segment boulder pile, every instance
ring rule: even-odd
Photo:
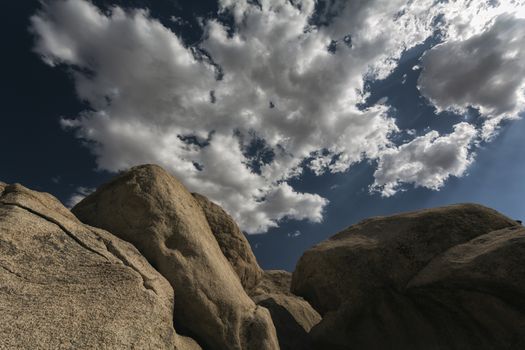
[[[191,350],[255,350],[422,349],[525,349],[525,227],[491,209],[476,204],[462,204],[364,220],[305,251],[293,273],[278,270],[262,271],[246,238],[231,216],[217,204],[197,193],[190,193],[179,180],[156,165],[141,165],[121,174],[81,201],[70,211],[51,195],[31,190],[17,184],[0,184],[0,349],[168,349]]]

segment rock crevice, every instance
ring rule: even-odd
[[[73,240],[80,246],[85,249],[100,256],[105,259],[108,260],[107,256],[106,256],[97,250],[92,248],[64,226],[57,220],[49,216],[48,216],[26,206],[22,205],[18,203],[14,203],[0,200],[0,204],[14,206],[27,211],[57,226],[68,236]]]

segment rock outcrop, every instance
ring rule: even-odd
[[[199,203],[178,180],[157,166],[146,165],[133,168],[100,188],[77,205],[72,210],[82,221],[108,230],[121,238],[134,244],[150,262],[169,280],[175,291],[175,322],[177,329],[183,329],[206,349],[237,350],[271,350],[279,348],[273,324],[267,309],[255,305],[245,292],[236,273],[222,252],[210,228],[204,212]]]
[[[311,330],[311,334],[318,348],[343,349],[520,349],[525,347],[525,291],[523,282],[525,275],[525,232],[516,222],[490,209],[477,205],[456,205],[381,218],[371,218],[349,228],[312,248],[301,257],[292,279],[292,291],[308,300],[323,316],[323,320]]]
[[[293,350],[297,349],[308,350],[311,342],[308,334],[311,328],[321,320],[320,315],[303,299],[294,295],[290,292],[291,278],[291,273],[280,270],[263,271],[258,264],[251,248],[246,238],[230,215],[225,212],[221,207],[198,193],[193,193],[194,197],[203,209],[209,225],[223,253],[237,273],[244,288],[256,304],[264,307],[269,310],[276,329],[280,350]]]
[[[279,270],[262,271],[246,239],[232,218],[219,206],[200,194],[190,194],[179,181],[157,166],[144,165],[125,172],[80,202],[73,211],[84,224],[51,195],[0,182],[0,348],[15,349],[82,349],[269,350],[418,349],[431,350],[454,349],[462,350],[525,349],[525,227],[493,210],[474,204],[457,205],[365,220],[304,252],[293,274]]]
[[[312,327],[320,322],[321,318],[318,312],[313,309],[303,298],[294,295],[290,292],[291,276],[290,272],[279,270],[264,271],[264,275],[259,285],[251,292],[253,300],[258,304],[266,308],[270,311],[272,319],[276,328],[281,350],[293,350],[297,349],[306,350],[312,349],[312,343],[309,334]]]
[[[227,213],[218,205],[214,203],[204,196],[194,192],[193,195],[203,210],[211,230],[217,241],[222,252],[232,266],[239,277],[244,289],[248,291],[258,285],[262,277],[263,273],[257,262],[249,243],[231,216]]]
[[[196,350],[201,348],[190,339],[178,336],[173,329],[173,290],[169,284],[139,253],[132,245],[117,238],[106,231],[82,224],[57,200],[51,195],[29,190],[20,185],[7,185],[0,182],[0,349],[165,349]]]

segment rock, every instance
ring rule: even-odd
[[[358,298],[369,289],[388,286],[402,291],[410,280],[414,276],[436,256],[453,246],[494,230],[517,225],[514,221],[488,208],[472,204],[465,204],[425,210],[392,216],[367,219],[318,244],[302,255],[292,276],[292,292],[305,298],[322,314],[336,309],[349,298]]]
[[[525,325],[525,295],[524,284],[525,242],[522,229],[512,220],[490,209],[477,205],[466,204],[426,210],[382,218],[368,219],[343,231],[306,252],[300,260],[292,279],[292,291],[304,297],[323,315],[323,320],[310,331],[317,348],[342,349],[522,349],[525,345],[523,330]]]
[[[455,311],[459,316],[450,317],[450,313],[442,312],[442,319],[451,327],[455,328],[455,337],[465,341],[463,348],[490,349],[525,349],[525,281],[525,227],[510,227],[483,235],[451,248],[433,260],[414,277],[407,287],[416,296],[432,296],[436,301],[447,302],[452,299],[459,307]],[[446,347],[454,343],[444,341]],[[438,334],[446,339],[447,333]]]
[[[201,349],[189,340],[178,336],[173,329],[173,291],[167,280],[151,267],[132,245],[117,238],[105,231],[82,224],[57,200],[51,195],[30,190],[20,185],[6,185],[1,183],[0,191],[0,347],[4,349],[167,349],[197,350]]]
[[[209,226],[201,206],[178,180],[157,166],[145,165],[133,168],[101,187],[78,204],[72,210],[83,222],[109,230],[121,238],[134,244],[150,262],[168,279],[175,291],[175,310],[174,315],[176,327],[183,330],[207,349],[261,349],[279,349],[273,324],[268,310],[255,305],[245,292],[234,270],[223,254]]]
[[[248,241],[232,217],[219,206],[208,199],[204,196],[194,192],[193,195],[203,210],[211,230],[217,241],[222,252],[233,267],[240,279],[241,283],[245,290],[249,291],[257,285],[261,279],[263,272],[258,264]]]
[[[255,289],[251,293],[252,295],[265,294],[274,294],[293,295],[290,290],[291,286],[292,275],[290,272],[282,270],[265,270],[263,275],[259,283]]]
[[[514,292],[525,296],[525,268],[517,268],[525,259],[522,255],[525,248],[525,228],[520,226],[514,226],[491,232],[477,237],[465,243],[452,247],[434,259],[419,272],[408,284],[408,288],[435,287],[444,284],[454,284],[458,287],[466,288],[473,286],[484,288],[497,287],[504,284]],[[479,284],[480,282],[488,283],[487,287]]]
[[[300,297],[293,295],[290,291],[291,273],[279,270],[264,271],[264,275],[259,285],[252,292],[252,298],[257,304],[266,308],[270,311],[271,316],[276,329],[281,350],[292,350],[297,349],[306,350],[311,349],[311,340],[309,334],[312,327],[320,322],[321,318],[318,312],[313,309],[305,300]]]
[[[303,299],[290,293],[291,273],[280,270],[263,271],[259,266],[247,240],[233,219],[219,206],[198,193],[193,193],[194,197],[203,209],[209,225],[222,251],[238,275],[244,288],[252,297],[256,304],[265,307],[270,311],[271,317],[276,328],[279,345],[281,350],[310,349],[310,340],[308,333],[312,327],[320,321],[320,315]]]

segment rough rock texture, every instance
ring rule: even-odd
[[[320,322],[321,318],[318,312],[313,309],[305,300],[300,297],[294,295],[290,292],[291,274],[290,272],[279,270],[264,271],[264,275],[259,285],[252,292],[252,298],[257,304],[266,308],[270,311],[277,333],[281,350],[292,350],[299,349],[304,350],[311,349],[311,340],[308,334],[313,326]]]
[[[263,272],[259,266],[247,240],[232,217],[219,206],[208,199],[204,196],[194,192],[193,195],[203,210],[210,228],[216,239],[219,245],[221,250],[232,266],[239,277],[244,289],[248,291],[255,287],[261,279]]]
[[[251,295],[266,294],[276,294],[293,295],[290,290],[291,286],[292,275],[290,272],[282,270],[265,270],[263,275],[259,283],[255,289],[251,293]]]
[[[105,231],[82,224],[57,200],[49,194],[32,191],[20,185],[0,185],[0,349],[174,349],[195,350],[200,348],[190,340],[177,336],[173,328],[173,290],[169,284],[138,252],[132,245],[117,238]]]
[[[525,292],[524,285],[525,243],[524,230],[512,220],[488,208],[467,204],[426,210],[382,218],[371,218],[351,227],[307,251],[300,260],[292,278],[292,291],[305,297],[323,316],[323,320],[310,331],[318,348],[336,349],[520,349],[525,347]]]
[[[200,205],[179,181],[157,166],[145,165],[133,168],[97,190],[73,208],[73,212],[84,222],[103,228],[134,244],[153,265],[169,280],[175,291],[175,321],[177,329],[183,329],[207,349],[237,349],[250,350],[278,349],[276,334],[268,310],[258,306],[248,297],[232,267],[223,254],[210,228]]]
[[[290,292],[291,278],[291,273],[280,270],[263,271],[258,264],[248,241],[235,222],[221,207],[198,193],[193,193],[194,197],[203,209],[209,225],[222,251],[238,275],[243,286],[257,304],[266,308],[270,311],[271,317],[276,328],[279,345],[281,350],[310,349],[310,339],[308,333],[312,327],[320,321],[320,315],[303,299],[294,295]]]

